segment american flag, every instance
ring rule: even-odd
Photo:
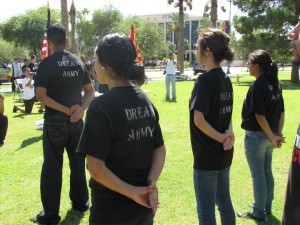
[[[42,48],[41,53],[41,60],[49,56],[50,54],[51,56],[51,52],[48,45],[47,36],[47,31],[51,24],[51,15],[50,10],[48,5],[48,10],[47,23],[45,33],[44,35]]]
[[[143,65],[143,61],[140,49],[137,43],[136,38],[134,27],[134,24],[132,24],[131,27],[131,31],[129,36],[130,38],[133,42],[136,49],[137,55],[137,60],[139,64],[140,65],[142,66]]]

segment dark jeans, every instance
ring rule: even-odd
[[[43,163],[41,175],[41,183],[40,187],[41,191],[41,198],[45,215],[39,215],[37,220],[41,223],[57,223],[60,219],[59,213],[62,182],[63,152],[64,154],[64,147],[67,152],[69,160],[69,166],[71,171],[70,176],[70,189],[69,196],[71,200],[73,208],[82,211],[88,209],[88,192],[85,171],[85,157],[76,153],[75,152],[79,141],[83,126],[83,121],[81,120],[76,123],[63,122],[52,118],[50,119],[45,119],[43,137],[44,162]]]
[[[154,216],[151,212],[151,214],[149,214],[145,216],[140,217],[134,220],[127,222],[117,223],[113,224],[99,223],[91,223],[88,225],[153,225],[153,220]]]
[[[36,98],[34,96],[34,98],[27,100],[23,99],[23,100],[25,107],[25,113],[31,113],[33,108],[34,103]]]
[[[5,140],[6,135],[8,126],[8,117],[6,115],[0,114],[0,143]]]
[[[199,224],[204,225],[216,225],[215,210],[215,205],[217,205],[220,213],[221,221],[222,225],[236,225],[235,214],[231,200],[230,193],[229,174],[230,176],[230,167],[226,168],[226,169],[218,171],[212,171],[200,170],[194,169],[194,185],[196,197],[197,205],[197,209],[199,221]]]

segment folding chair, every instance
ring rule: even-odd
[[[20,99],[22,99],[23,90],[22,81],[24,79],[15,79],[14,81],[16,89],[15,87],[15,90],[13,99],[15,99],[15,95],[17,91],[18,94]]]

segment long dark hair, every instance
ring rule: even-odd
[[[267,51],[259,49],[250,54],[249,60],[254,64],[258,64],[263,75],[266,76],[272,85],[274,89],[274,93],[276,97],[277,96],[279,91],[278,69],[278,67],[275,61],[273,60],[272,59],[270,55]]]
[[[205,30],[204,30],[202,34],[200,34],[200,44],[201,54],[204,55],[205,50],[210,50],[213,54],[215,62],[219,63],[223,60],[225,59],[228,61],[232,61],[234,56],[233,50],[229,49],[229,45],[230,39],[228,35],[222,31],[218,29],[209,28]]]
[[[123,78],[128,79],[139,85],[141,85],[146,81],[147,77],[146,78],[144,67],[139,65],[136,60],[137,56],[136,50],[134,45],[131,39],[125,35],[121,33],[111,33],[102,38],[99,42],[96,49],[96,54],[101,63],[103,67],[109,67],[113,70],[115,74],[115,78],[120,77],[118,78]]]

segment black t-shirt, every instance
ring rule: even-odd
[[[282,112],[284,112],[284,104],[281,90],[279,87],[279,92],[277,96],[274,95],[273,87],[270,82],[266,76],[263,75],[258,78],[255,81],[249,88],[248,92],[244,101],[242,112],[242,122],[241,127],[246,130],[251,131],[262,131],[262,130],[257,121],[254,114],[257,114],[265,116],[273,133],[278,133],[278,128],[279,120]]]
[[[286,191],[286,196],[284,208],[282,225],[299,225],[300,223],[300,125],[299,125],[296,137],[295,144],[293,149],[292,158],[289,174],[287,186]]]
[[[190,104],[190,133],[193,153],[194,155],[194,168],[201,170],[221,170],[231,166],[233,154],[233,149],[224,152],[223,145],[222,144],[214,140],[205,134],[198,128],[196,126],[194,122],[194,110],[202,112],[207,122],[216,130],[221,133],[224,133],[229,127],[231,119],[233,107],[233,90],[230,78],[225,74],[221,68],[215,68],[201,75],[196,79],[194,88],[191,95]]]
[[[65,106],[70,107],[77,104],[81,105],[83,100],[82,95],[82,90],[83,86],[91,82],[88,75],[87,71],[84,65],[81,60],[69,52],[65,50],[59,50],[52,55],[42,60],[38,67],[37,74],[35,81],[35,87],[42,87],[47,89],[47,95],[59,103]],[[46,106],[44,118],[54,117],[69,120],[69,116],[61,112]]]
[[[36,72],[37,70],[34,64],[32,63],[31,63],[27,66],[29,67],[31,72]]]
[[[152,162],[153,150],[163,145],[163,140],[159,122],[158,112],[143,91],[136,87],[130,86],[125,87],[116,87],[92,101],[87,112],[86,121],[77,152],[94,157],[104,161],[107,167],[117,176],[124,181],[137,186],[145,186]],[[92,190],[92,202],[90,222],[95,223],[100,221],[105,224],[114,223],[118,223],[130,220],[134,218],[138,215],[149,214],[151,210],[136,203],[132,200],[124,196],[105,187],[91,178],[90,182],[90,186]]]

